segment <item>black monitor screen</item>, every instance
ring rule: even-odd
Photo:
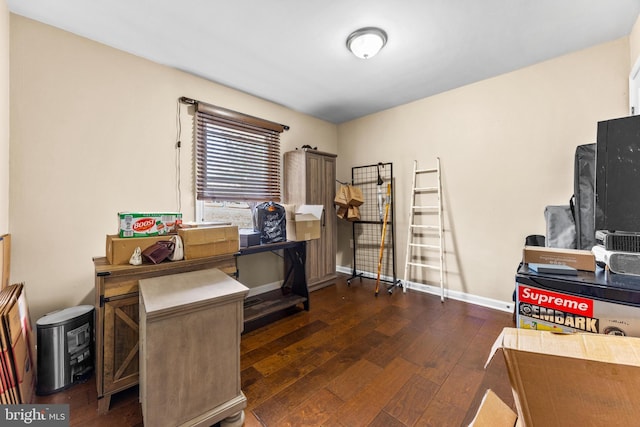
[[[595,217],[595,230],[640,232],[640,115],[598,122],[596,153]]]

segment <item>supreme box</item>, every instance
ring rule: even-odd
[[[149,212],[145,213],[133,212],[118,212],[119,233],[119,237],[125,238],[140,237],[145,237],[163,235],[176,232],[178,226],[182,221],[182,214],[173,212],[165,213],[153,213]]]
[[[106,257],[109,263],[113,265],[122,265],[129,264],[129,261],[136,248],[139,247],[143,251],[157,241],[162,240],[168,240],[170,236],[154,236],[146,237],[122,238],[117,235],[107,235],[106,240]]]
[[[237,226],[216,226],[214,227],[203,227],[183,229],[178,229],[178,235],[182,238],[184,249],[184,259],[186,260],[235,253],[239,251],[239,234]]]
[[[640,415],[640,405],[635,404],[640,397],[640,338],[592,334],[557,334],[549,332],[509,328],[505,328],[494,343],[487,365],[498,350],[502,350],[517,410],[518,426],[627,426],[636,425]],[[508,419],[500,423],[494,423],[495,427],[514,426]]]
[[[320,238],[320,223],[324,207],[321,205],[302,205],[298,206],[292,205],[285,205],[286,212],[286,230],[287,240],[296,241],[306,241]]]
[[[588,295],[586,284],[582,295],[576,295],[558,290],[545,289],[526,283],[517,282],[516,287],[517,327],[524,329],[542,330],[566,333],[579,332],[640,337],[640,307],[624,301],[618,303],[594,298]]]
[[[523,252],[523,263],[551,264],[557,264],[570,266],[578,270],[591,271],[595,271],[596,264],[594,254],[590,251],[586,250],[570,249],[555,248],[532,246],[525,246]]]

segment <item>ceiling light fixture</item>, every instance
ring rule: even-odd
[[[346,40],[346,44],[348,48],[356,57],[364,59],[370,59],[378,53],[387,42],[387,36],[386,32],[379,28],[373,27],[366,27],[357,30],[350,34]]]

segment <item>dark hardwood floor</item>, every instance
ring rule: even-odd
[[[260,327],[255,325],[243,335],[241,345],[242,389],[248,399],[245,426],[385,426],[466,426],[471,420],[486,389],[491,388],[513,408],[513,399],[502,355],[498,354],[487,369],[483,368],[492,344],[504,326],[513,326],[511,314],[450,300],[441,303],[439,297],[411,291],[404,293],[397,287],[392,296],[382,291],[377,298],[374,294],[374,280],[356,280],[348,287],[344,275],[337,284],[311,293],[309,312],[300,311]],[[93,379],[51,396],[39,396],[37,403],[70,403],[71,426],[142,426],[142,417],[136,387],[113,396],[109,414],[97,415],[95,383]]]

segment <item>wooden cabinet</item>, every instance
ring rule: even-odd
[[[240,339],[243,328],[243,300],[250,290],[218,269],[207,269],[140,280],[140,393],[144,424],[150,426],[209,426],[226,419],[225,424],[242,425],[243,410],[246,406],[246,398],[241,390],[240,373]]]
[[[110,332],[104,336],[103,357],[103,373],[102,380],[104,385],[103,392],[109,394],[137,383],[138,365],[138,299],[137,294],[133,296],[126,295],[120,298],[105,301],[103,308],[104,316],[104,329]]]
[[[312,150],[296,150],[285,153],[284,158],[284,202],[288,204],[295,204],[324,205],[324,210],[321,220],[321,234],[320,239],[311,240],[307,242],[306,259],[307,284],[310,291],[315,290],[334,283],[336,279],[337,220],[334,205],[336,182],[336,155]]]
[[[217,268],[228,274],[235,274],[236,266],[234,254],[214,257],[162,263],[156,265],[146,264],[139,266],[109,264],[105,257],[94,258],[95,276],[95,296],[96,318],[95,336],[96,346],[96,363],[95,370],[99,413],[108,412],[111,395],[138,384],[139,378],[139,280],[149,278],[198,270]]]

